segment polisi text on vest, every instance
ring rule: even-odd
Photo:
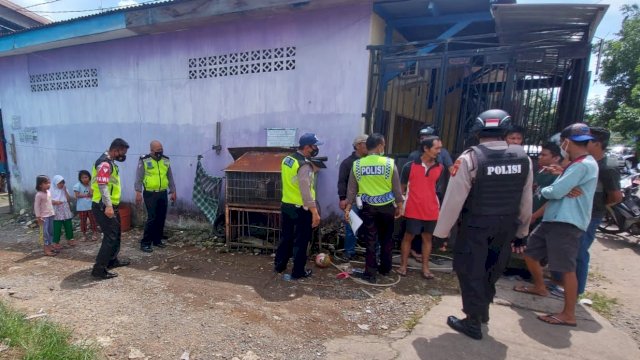
[[[491,176],[492,175],[501,175],[518,174],[522,173],[522,165],[520,164],[516,164],[512,165],[508,165],[488,166],[487,169],[487,175]]]
[[[385,173],[385,166],[365,166],[361,168],[361,174],[364,175],[384,175]]]

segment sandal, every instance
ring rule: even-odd
[[[527,285],[517,285],[513,287],[513,291],[537,296],[544,297],[548,296],[548,292],[547,294],[541,294],[537,292],[534,288],[526,286]]]
[[[403,270],[397,269],[394,270],[394,271],[401,276],[403,276],[403,277],[407,275],[407,270],[401,271]]]
[[[537,317],[537,319],[550,325],[567,326],[572,327],[576,327],[578,323],[570,323],[561,319],[557,317],[557,315],[552,314],[549,314],[545,315],[541,315]]]
[[[429,273],[423,273],[422,275],[424,279],[429,280],[435,279],[435,277],[432,273],[428,272]]]

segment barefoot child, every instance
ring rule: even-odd
[[[61,245],[59,244],[63,226],[65,231],[65,236],[68,241],[70,246],[75,246],[76,244],[74,239],[71,219],[74,217],[70,207],[70,203],[71,197],[65,185],[64,178],[60,175],[55,175],[53,179],[54,187],[51,195],[55,213],[54,222],[53,243],[54,249],[61,249]]]
[[[87,170],[81,170],[78,176],[79,182],[74,185],[73,189],[77,200],[76,205],[76,210],[80,219],[80,227],[85,240],[97,240],[99,236],[97,229],[96,220],[92,213],[91,206],[93,193],[90,185],[91,175]],[[87,235],[87,222],[90,222],[93,238],[89,238]]]
[[[53,256],[57,255],[52,246],[53,224],[54,220],[54,211],[49,190],[51,184],[49,178],[43,174],[36,177],[36,190],[37,190],[34,203],[34,212],[40,229],[39,236],[39,242],[43,247],[45,256]]]

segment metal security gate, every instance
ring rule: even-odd
[[[432,124],[438,129],[446,147],[458,154],[472,142],[469,131],[472,120],[482,111],[493,108],[506,109],[518,124],[526,128],[526,144],[538,145],[563,126],[582,119],[588,82],[587,68],[590,45],[546,42],[516,46],[506,46],[495,43],[495,33],[455,39],[444,42],[428,42],[389,46],[371,46],[370,76],[366,118],[368,131],[384,133],[393,154],[409,153],[415,146],[417,130],[426,124]]]

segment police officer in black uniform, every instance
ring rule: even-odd
[[[521,145],[508,145],[503,139],[505,131],[511,124],[511,116],[500,108],[483,112],[476,119],[472,129],[480,143],[465,151],[455,162],[438,221],[433,236],[447,238],[460,213],[462,217],[461,234],[455,243],[453,266],[459,280],[466,319],[448,316],[447,324],[455,330],[475,339],[482,339],[481,323],[489,322],[489,306],[495,295],[495,284],[501,275],[509,259],[510,249],[521,252],[524,239],[528,233],[532,207],[532,164]]]

